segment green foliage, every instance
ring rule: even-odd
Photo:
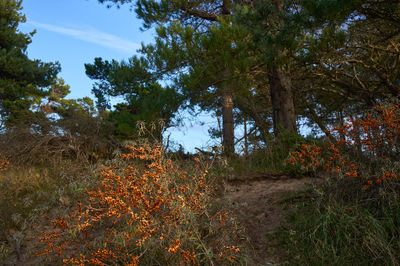
[[[399,4],[389,1],[341,1],[305,1],[305,10],[317,27],[307,35],[304,41],[304,49],[300,53],[299,69],[303,74],[304,79],[295,85],[299,88],[307,88],[302,93],[301,89],[296,96],[301,100],[298,105],[298,112],[307,117],[312,121],[317,122],[321,128],[328,125],[338,126],[346,115],[355,117],[360,114],[367,108],[388,97],[398,95],[399,66],[396,62],[399,35],[394,29],[398,29]]]
[[[174,117],[182,102],[181,96],[174,90],[168,86],[163,86],[157,82],[157,78],[151,71],[151,67],[149,63],[146,59],[137,57],[132,57],[129,61],[120,63],[114,60],[110,62],[106,60],[104,61],[100,58],[96,58],[93,64],[86,64],[86,74],[92,79],[97,80],[92,90],[97,99],[97,106],[100,111],[104,111],[108,110],[107,118],[116,125],[115,135],[123,139],[130,138],[138,136],[137,122],[144,121],[149,124],[160,120],[164,121],[166,127],[170,126]],[[115,109],[111,111],[111,106],[109,101],[110,97],[114,97],[118,99],[122,97],[124,101],[115,105]]]
[[[357,116],[361,110],[389,96],[398,96],[400,65],[398,61],[399,39],[398,28],[399,4],[393,1],[327,0],[302,0],[235,2],[233,8],[230,1],[207,1],[99,0],[99,2],[118,5],[127,4],[134,8],[139,18],[143,20],[144,28],[155,26],[157,34],[155,44],[145,46],[141,50],[159,79],[171,84],[172,88],[182,94],[189,107],[199,106],[203,109],[218,112],[222,105],[221,97],[227,90],[232,93],[234,107],[250,119],[265,138],[270,127],[267,122],[283,109],[285,105],[279,106],[279,102],[292,97],[279,96],[280,101],[271,98],[271,81],[277,81],[293,90],[296,114],[308,119],[311,126],[316,126],[322,131],[341,122],[342,116]],[[274,124],[287,125],[276,120]]]
[[[297,6],[294,1],[285,1],[285,8],[279,6],[282,4],[272,1],[256,1],[254,5],[257,8],[250,8],[245,5],[236,7],[235,22],[242,25],[251,33],[253,45],[253,49],[260,50],[262,61],[269,65],[282,65],[290,63],[292,55],[298,49],[299,43],[298,37],[302,34],[302,21],[299,20],[300,16],[296,12]],[[292,7],[292,12],[289,11]]]
[[[45,63],[38,60],[31,60],[27,57],[26,50],[31,41],[34,32],[27,34],[21,33],[18,29],[19,24],[25,22],[25,17],[21,13],[22,0],[2,0],[0,3],[0,99],[0,112],[1,120],[5,121],[9,124],[18,123],[20,119],[28,120],[32,113],[30,109],[33,103],[37,102],[48,93],[44,88],[51,84],[56,75],[60,71],[60,67],[58,63]]]
[[[283,130],[283,132],[277,139],[271,135],[265,141],[265,146],[261,148],[253,150],[248,156],[237,157],[232,159],[230,163],[235,174],[258,173],[271,173],[276,174],[285,173],[297,177],[299,177],[310,174],[301,169],[300,167],[291,165],[286,163],[286,160],[292,152],[297,150],[300,145],[306,143],[314,143],[320,140],[311,137],[305,138],[297,134],[294,134]]]
[[[3,141],[8,138],[7,134],[13,135],[15,140],[25,135],[28,139],[28,135],[32,135],[32,137],[39,137],[71,136],[84,138],[87,137],[95,138],[109,136],[112,128],[103,118],[99,116],[94,106],[93,100],[88,97],[77,99],[68,99],[66,98],[70,91],[70,87],[64,83],[64,79],[56,78],[48,88],[47,95],[41,99],[38,99],[30,108],[30,116],[26,115],[17,119],[18,125],[13,127],[6,135],[2,136]],[[24,140],[27,144],[29,140]]]
[[[301,3],[304,8],[304,11],[308,13],[312,16],[313,21],[319,23],[323,23],[329,20],[331,21],[346,20],[351,13],[358,7],[364,3],[360,0],[316,0],[318,1],[312,0],[302,0]]]

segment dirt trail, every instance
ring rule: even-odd
[[[248,261],[250,265],[274,265],[279,264],[279,250],[274,250],[271,240],[268,236],[276,230],[279,225],[284,222],[284,218],[288,211],[281,202],[283,196],[288,193],[306,189],[322,179],[309,178],[295,179],[282,175],[263,175],[263,176],[240,178],[230,181],[225,184],[225,198],[231,202],[234,213],[239,221],[245,228],[250,241],[254,254],[252,261]]]

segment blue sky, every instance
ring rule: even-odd
[[[31,58],[36,58],[46,61],[60,61],[62,68],[61,75],[71,87],[72,91],[70,97],[75,98],[91,95],[92,81],[85,76],[84,63],[92,63],[95,57],[102,57],[106,59],[123,59],[132,56],[140,46],[142,42],[147,43],[152,41],[154,35],[151,31],[143,32],[139,30],[141,23],[129,9],[125,7],[119,9],[113,8],[109,9],[104,5],[98,4],[97,0],[23,0],[23,11],[28,21],[20,27],[23,32],[30,32],[36,28],[37,32],[34,36],[32,44],[28,47],[28,53]]]
[[[151,30],[144,32],[140,31],[141,21],[137,19],[135,13],[130,11],[128,7],[123,6],[119,9],[114,7],[110,9],[94,0],[23,0],[23,12],[26,16],[27,22],[19,26],[22,32],[32,32],[35,28],[37,32],[28,48],[28,54],[31,59],[39,59],[46,62],[53,61],[59,61],[62,68],[60,75],[71,87],[70,98],[93,97],[91,93],[92,82],[85,74],[84,64],[93,62],[95,57],[101,57],[108,60],[113,59],[119,60],[126,59],[135,54],[141,43],[151,43],[155,33]],[[193,151],[194,147],[205,147],[212,144],[209,140],[207,131],[209,126],[216,123],[208,114],[202,114],[196,119],[206,123],[203,127],[198,123],[191,124],[187,123],[183,127],[169,129],[166,135],[171,134],[171,140],[177,143],[182,143],[187,150]]]

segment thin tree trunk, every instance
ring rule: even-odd
[[[228,66],[225,66],[225,70],[223,72],[224,83],[223,86],[223,96],[222,94],[223,100],[222,112],[223,120],[223,147],[225,156],[230,157],[234,155],[234,130],[233,107],[233,95],[231,85],[229,81],[230,77],[231,77]],[[232,5],[231,0],[223,0],[222,13],[223,16],[230,16],[231,12]]]
[[[274,128],[274,132],[275,136],[279,136],[282,132],[281,128],[288,132],[293,133],[297,133],[296,119],[292,89],[291,78],[288,72],[281,68],[270,68],[268,77],[269,77],[270,90],[273,113]]]
[[[231,12],[232,4],[231,0],[223,0],[222,10],[222,14],[223,16],[227,16],[230,15]]]
[[[222,110],[223,120],[223,142],[224,154],[229,157],[233,155],[234,153],[234,130],[233,109],[233,99],[232,95],[229,91],[225,91],[223,95],[223,106]]]
[[[341,110],[338,112],[337,112],[339,120],[339,125],[342,129],[344,126],[344,120],[343,111]],[[344,140],[346,140],[346,138],[345,134],[341,131],[339,131],[341,139]]]
[[[244,118],[244,149],[245,155],[247,158],[248,154],[248,143],[247,128],[247,120],[248,119]]]
[[[220,144],[223,145],[223,140],[222,127],[221,123],[220,118],[221,117],[217,116],[218,128],[219,132],[221,132],[220,139]]]
[[[270,137],[270,133],[269,132],[272,126],[272,125],[266,118],[261,115],[256,107],[257,104],[250,98],[252,97],[235,97],[235,106],[248,117],[254,122],[259,131],[262,136],[263,142],[266,142],[269,137]]]

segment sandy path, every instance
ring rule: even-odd
[[[281,202],[282,197],[289,192],[293,192],[305,189],[320,181],[320,179],[302,178],[304,179],[294,179],[283,175],[279,176],[266,175],[244,180],[243,178],[231,181],[225,184],[225,197],[232,205],[233,210],[239,221],[245,228],[249,238],[254,254],[251,261],[249,261],[249,265],[274,265],[279,263],[279,250],[274,250],[270,239],[268,239],[268,235],[274,232],[280,224],[284,222],[284,218],[288,210]]]

